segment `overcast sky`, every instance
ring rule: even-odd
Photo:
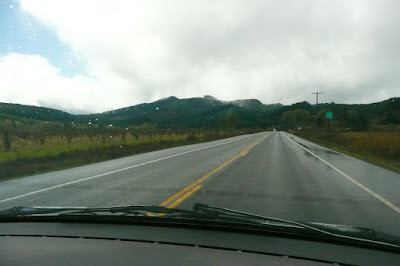
[[[0,102],[22,103],[56,108],[75,113],[99,112],[156,100],[173,95],[181,98],[211,95],[222,100],[256,98],[265,103],[278,103],[289,104],[301,101],[315,102],[314,91],[323,91],[320,102],[355,103],[369,103],[400,96],[400,1],[314,0],[305,1],[225,0],[196,1],[182,0],[137,1],[101,0],[0,0]]]

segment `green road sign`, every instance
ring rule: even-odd
[[[331,112],[326,112],[326,119],[332,119],[333,117],[333,113]]]

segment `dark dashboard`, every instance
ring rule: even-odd
[[[181,228],[161,226],[85,223],[45,223],[26,222],[22,223],[0,223],[0,265],[103,265],[120,264],[143,265],[259,265],[263,264],[286,265],[322,265],[326,264],[365,265],[398,265],[400,261],[400,254],[358,247],[283,237],[235,232],[209,230],[194,228]]]

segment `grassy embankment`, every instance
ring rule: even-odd
[[[179,146],[215,140],[242,134],[249,133],[244,131],[237,131],[233,132],[216,132],[216,134],[190,134],[147,136],[141,136],[137,139],[127,134],[123,144],[119,136],[108,139],[104,144],[99,137],[92,140],[85,136],[74,138],[71,143],[71,149],[69,152],[67,138],[54,137],[45,141],[44,146],[26,139],[21,139],[15,138],[12,143],[12,147],[10,151],[5,151],[0,143],[0,180],[63,169],[131,155],[141,153]]]
[[[392,170],[400,173],[400,127],[392,127],[390,128],[380,128],[376,131],[356,132],[333,132],[328,142],[327,133],[326,129],[306,129],[296,135],[332,149],[372,163]]]

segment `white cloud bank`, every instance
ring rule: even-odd
[[[87,0],[83,1],[21,0],[21,7],[55,32],[87,65],[87,73],[73,77],[64,77],[42,57],[10,54],[0,59],[0,81],[5,92],[1,94],[0,101],[6,101],[45,105],[75,112],[91,112],[126,106],[174,95],[180,97],[191,97],[209,94],[221,99],[257,98],[265,103],[281,102],[287,104],[303,100],[314,101],[312,91],[323,91],[322,102],[373,102],[400,95],[400,15],[400,1],[357,1],[306,0],[302,1],[225,0],[219,1],[151,1]]]

